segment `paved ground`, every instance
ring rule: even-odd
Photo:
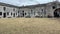
[[[0,19],[0,34],[60,34],[60,18],[11,18],[7,19],[9,18],[3,18],[5,19]]]

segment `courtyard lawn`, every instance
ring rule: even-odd
[[[1,18],[0,21],[0,34],[60,34],[60,19],[58,18]]]

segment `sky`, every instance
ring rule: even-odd
[[[6,3],[18,6],[23,6],[30,5],[41,4],[51,2],[56,0],[0,0],[0,2]]]

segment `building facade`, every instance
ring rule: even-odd
[[[56,1],[55,1],[53,2],[52,2],[44,4],[40,4],[27,6],[22,6],[20,7],[8,4],[2,3],[0,3],[0,18],[13,18],[22,17],[27,18],[28,17],[29,18],[33,18],[38,17],[39,18],[44,17],[42,18],[47,17],[60,17],[60,2]]]
[[[0,3],[0,18],[11,18],[16,17],[14,18],[18,17],[18,15],[19,7],[7,4],[4,3]]]
[[[53,2],[52,2],[44,4],[40,4],[28,6],[24,6],[20,7],[20,11],[24,11],[24,17],[60,17],[60,2],[56,1],[55,1]],[[57,13],[57,14],[56,15],[56,13]]]

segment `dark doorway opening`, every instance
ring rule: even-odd
[[[3,15],[4,19],[6,17],[6,13],[4,13]]]
[[[15,13],[14,12],[13,17],[15,17]]]
[[[60,17],[60,8],[59,8],[55,10],[54,13],[54,17],[58,17],[56,18]]]
[[[24,17],[24,11],[22,11],[22,17]]]
[[[2,15],[2,12],[0,12],[0,15]]]

